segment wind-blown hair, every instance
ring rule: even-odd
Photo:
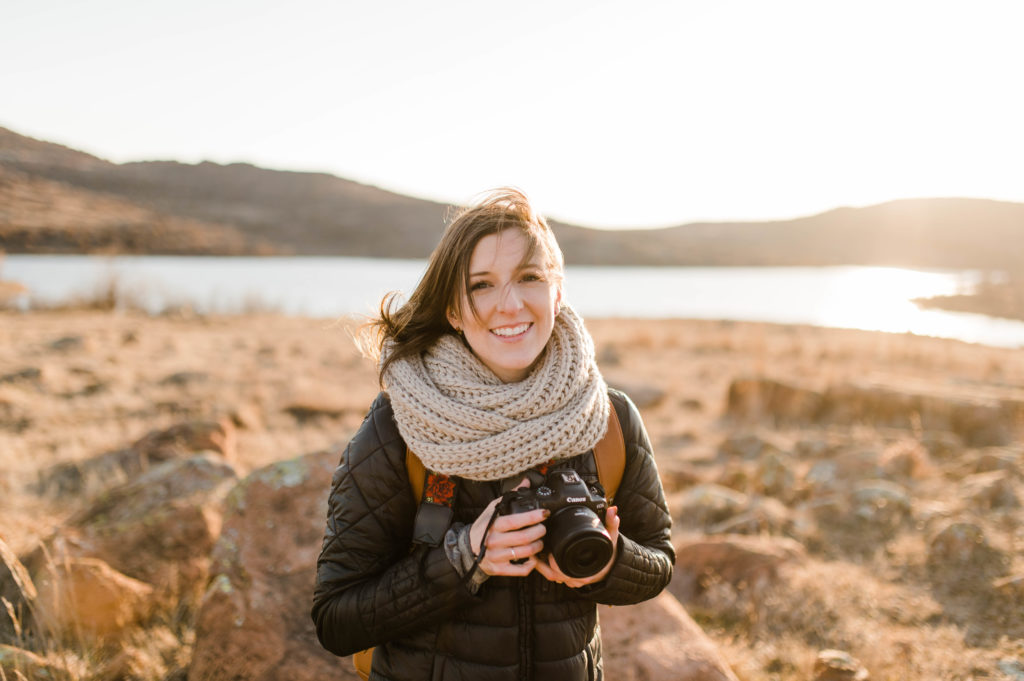
[[[461,308],[464,292],[474,316],[478,315],[469,292],[469,271],[472,254],[479,241],[488,235],[499,234],[509,229],[519,229],[529,244],[522,264],[530,262],[539,251],[544,269],[561,285],[564,269],[563,256],[552,231],[544,218],[536,212],[526,195],[516,188],[504,187],[484,193],[479,200],[456,213],[430,257],[426,271],[412,294],[404,304],[399,302],[400,294],[394,291],[386,294],[381,302],[379,316],[363,326],[358,339],[361,348],[370,356],[378,359],[386,343],[392,344],[389,354],[379,366],[379,381],[383,387],[385,370],[393,361],[422,353],[431,347],[444,333],[457,333],[448,320],[449,311],[461,319],[467,311]]]

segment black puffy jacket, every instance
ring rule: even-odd
[[[321,644],[340,657],[376,645],[371,681],[502,681],[525,680],[592,681],[603,678],[596,603],[627,605],[654,597],[670,582],[675,555],[670,540],[671,521],[646,431],[636,408],[622,392],[608,391],[620,421],[626,445],[626,469],[614,502],[621,520],[617,560],[603,581],[577,589],[550,582],[535,571],[525,578],[492,576],[473,595],[440,547],[418,546],[410,551],[413,524],[418,505],[411,491],[405,463],[406,446],[399,434],[388,397],[382,392],[346,449],[332,480],[324,545],[317,564],[317,578],[312,615]],[[470,524],[500,492],[500,483],[459,480],[454,521]],[[567,461],[587,481],[597,480],[595,459],[589,451]]]

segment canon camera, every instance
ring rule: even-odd
[[[570,469],[550,471],[537,488],[520,488],[505,494],[498,506],[498,514],[505,515],[520,513],[540,508],[550,510],[550,516],[543,522],[547,529],[544,540],[545,550],[553,556],[562,572],[573,578],[584,578],[596,574],[607,564],[613,553],[613,543],[602,521],[607,505],[603,489],[598,485],[588,487],[576,471]]]

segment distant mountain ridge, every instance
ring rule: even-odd
[[[269,170],[246,164],[184,163],[161,161],[115,164],[86,153],[0,129],[0,249],[12,253],[291,254],[424,258],[438,242],[449,207],[440,203],[409,197],[327,174]],[[881,265],[932,268],[970,268],[1024,271],[1024,204],[977,199],[936,198],[898,200],[863,208],[841,208],[805,218],[768,222],[698,223],[653,230],[597,230],[551,221],[569,263],[629,265]]]

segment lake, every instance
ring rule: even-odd
[[[930,271],[876,267],[607,267],[569,266],[566,273],[565,299],[585,317],[691,318],[767,322],[876,330],[951,338],[1003,347],[1024,347],[1024,323],[979,315],[920,309],[910,301],[914,298],[957,293],[978,283],[980,272]],[[17,302],[23,308],[94,298],[113,285],[121,297],[155,314],[170,306],[187,305],[201,312],[226,313],[269,308],[293,315],[325,317],[373,313],[386,291],[411,292],[424,270],[426,261],[336,257],[283,257],[279,258],[140,256],[8,255],[1,263],[0,276],[29,286],[30,293]]]

